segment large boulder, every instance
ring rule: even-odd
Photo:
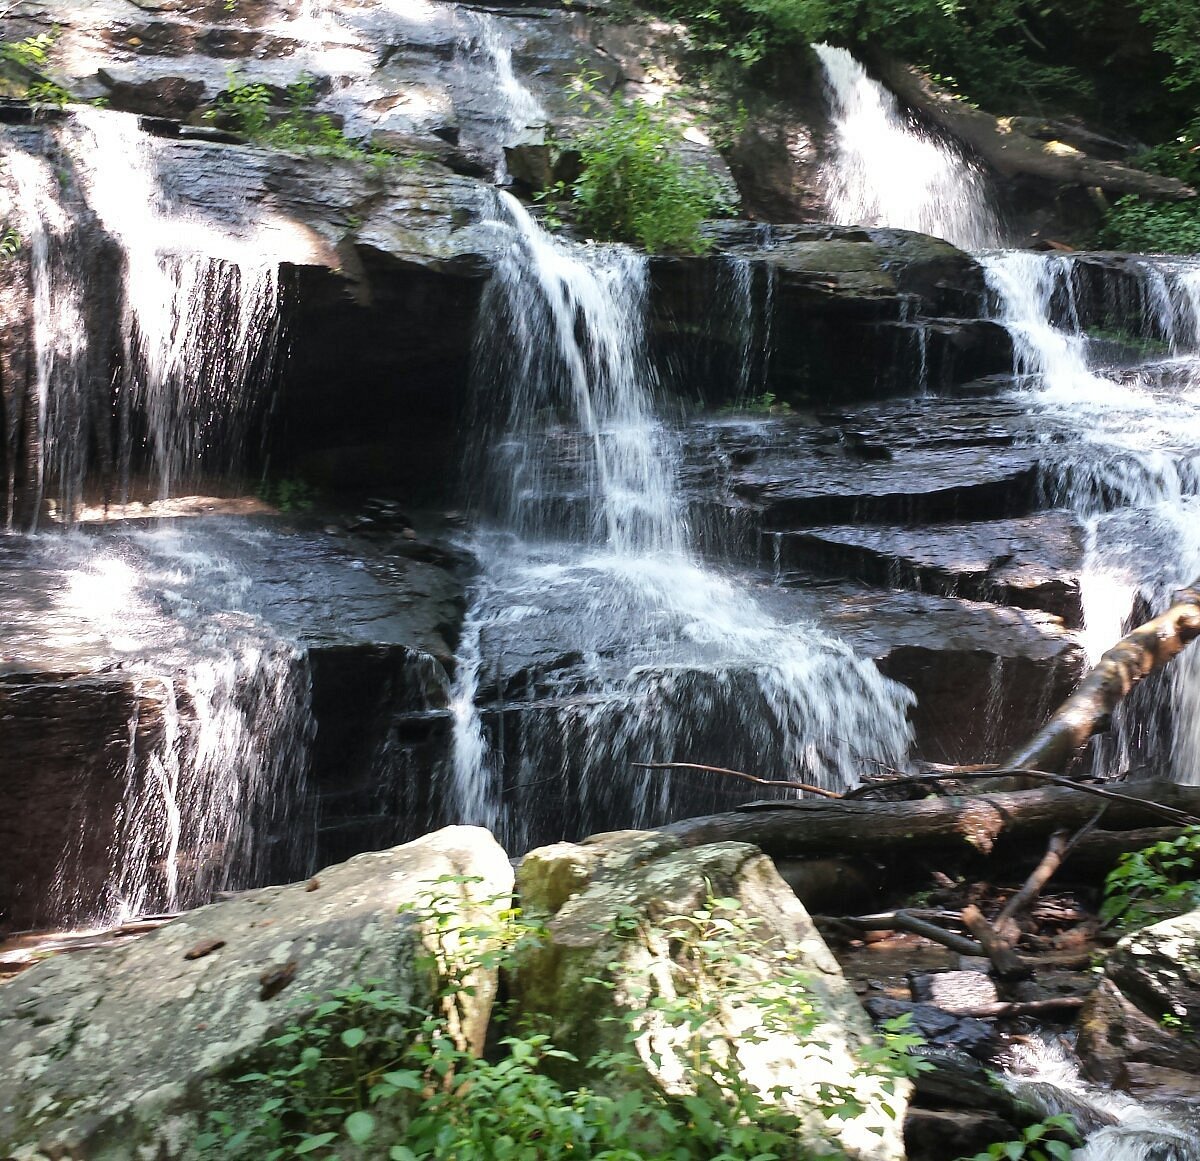
[[[904,1156],[900,1130],[909,1089],[907,1081],[886,1082],[863,1063],[863,1052],[872,1042],[871,1024],[807,913],[765,855],[749,844],[723,843],[682,851],[675,839],[645,832],[617,832],[574,844],[561,843],[531,852],[522,862],[517,878],[526,916],[546,922],[549,939],[522,954],[513,983],[518,1015],[539,1022],[555,1043],[585,1062],[600,1049],[623,1050],[631,1027],[637,1034],[635,1048],[647,1082],[674,1096],[689,1092],[692,1081],[685,1058],[699,1042],[717,1059],[729,1052],[739,1072],[759,1093],[802,1118],[807,1143],[816,1154],[837,1146],[861,1161],[887,1161]],[[805,990],[788,997],[793,1005],[813,1004],[817,1023],[803,1037],[777,1027],[765,1016],[782,972],[802,972]],[[831,1120],[818,1092],[822,1085],[846,1086],[865,1107],[857,1117]],[[712,932],[690,937],[695,915],[708,908],[719,916]],[[581,1066],[575,1079],[602,1085],[604,1081]],[[672,1022],[672,1011],[687,1008],[691,1022]],[[717,903],[713,899],[737,900],[736,911]],[[698,999],[707,991],[718,998],[704,1005]],[[732,926],[719,935],[723,915]]]
[[[1200,1093],[1200,1053],[1193,1030],[1200,1015],[1200,911],[1194,911],[1125,935],[1108,957],[1103,977],[1080,1013],[1078,1051],[1089,1076],[1123,1089],[1142,1099],[1195,1101]]]
[[[413,1004],[432,1004],[437,982],[418,964],[426,932],[398,908],[423,901],[435,879],[452,876],[437,889],[461,895],[461,912],[468,922],[487,921],[512,890],[512,871],[506,855],[484,829],[452,826],[404,846],[364,855],[325,870],[308,883],[261,889],[197,910],[132,943],[57,958],[30,969],[0,991],[0,1155],[19,1161],[65,1156],[100,1161],[189,1156],[206,1110],[231,1103],[230,1079],[243,1073],[267,1040],[314,1009],[320,997],[355,982],[371,980]],[[496,988],[495,974],[480,972],[471,983],[460,1032],[465,1043],[481,1048]]]

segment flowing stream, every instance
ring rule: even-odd
[[[1022,252],[997,252],[982,257],[1002,321],[1013,335],[1020,396],[1043,424],[1045,485],[1052,499],[1077,513],[1085,529],[1086,554],[1081,579],[1088,650],[1094,661],[1134,619],[1166,607],[1173,590],[1195,579],[1200,567],[1200,261],[1144,257],[1111,271],[1099,260]],[[1190,784],[1200,777],[1200,663],[1188,651],[1159,679],[1149,683],[1118,713],[1112,733],[1094,747],[1100,768],[1114,775],[1143,764]]]
[[[679,452],[673,430],[658,417],[643,331],[646,259],[617,246],[578,246],[550,239],[515,200],[500,194],[495,215],[508,244],[484,300],[477,372],[482,444],[475,469],[482,522],[475,544],[484,571],[467,618],[456,699],[454,793],[462,820],[489,824],[518,847],[526,837],[541,782],[556,768],[570,788],[567,829],[578,834],[617,817],[626,825],[647,825],[668,810],[665,782],[631,771],[632,762],[701,760],[789,774],[832,787],[854,784],[864,757],[901,766],[911,738],[905,713],[912,697],[816,624],[781,624],[741,582],[710,568],[696,556],[676,482]]]

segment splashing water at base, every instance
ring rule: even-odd
[[[1088,1082],[1081,1076],[1078,1063],[1056,1040],[1032,1038],[1012,1049],[1003,1081],[1021,1104],[1045,1116],[1069,1114],[1084,1137],[1084,1144],[1072,1153],[1073,1161],[1200,1161],[1200,1110],[1175,1103],[1157,1105],[1142,1103],[1126,1095]]]
[[[847,50],[826,44],[813,45],[824,72],[830,102],[834,140],[834,156],[823,172],[830,217],[835,223],[900,228],[934,235],[967,250],[1001,245],[1001,227],[990,201],[987,182],[981,170],[963,156],[958,147],[942,141],[903,115],[893,94],[872,78]]]
[[[546,237],[520,205],[502,194],[496,214],[508,246],[485,297],[479,346],[477,411],[486,418],[477,472],[486,527],[475,540],[484,576],[468,614],[456,707],[455,797],[463,820],[487,823],[520,845],[531,835],[523,809],[534,811],[548,772],[558,770],[569,791],[567,829],[578,832],[604,825],[646,825],[670,809],[666,784],[626,775],[632,761],[691,760],[778,771],[833,787],[854,783],[862,756],[902,766],[911,737],[905,714],[912,696],[815,624],[783,624],[762,606],[748,584],[724,577],[695,558],[676,486],[678,442],[653,411],[653,376],[644,354],[645,259],[622,247],[568,246]],[[507,672],[484,689],[482,676]]]

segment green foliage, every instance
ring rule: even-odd
[[[41,71],[48,66],[49,53],[55,41],[55,35],[48,33],[42,33],[35,36],[31,36],[17,42],[0,42],[0,58],[10,61],[32,71]]]
[[[1189,910],[1200,905],[1200,882],[1197,877],[1197,858],[1200,854],[1200,827],[1188,827],[1175,839],[1162,841],[1142,849],[1122,855],[1106,878],[1100,916],[1106,922],[1114,922],[1127,929],[1139,927]]]
[[[1200,252],[1200,211],[1190,202],[1167,203],[1145,200],[1133,194],[1118,199],[1108,212],[1099,232],[1099,244],[1105,248],[1152,253],[1169,253],[1186,254]]]
[[[721,414],[733,415],[740,414],[775,415],[786,415],[792,412],[791,406],[786,400],[781,400],[772,392],[768,391],[744,401],[732,404],[721,408]]]
[[[959,1161],[1070,1161],[1073,1151],[1072,1146],[1082,1143],[1082,1137],[1072,1117],[1066,1114],[1057,1114],[1024,1128],[1020,1138],[1012,1141],[994,1143],[987,1150],[970,1159],[963,1158]]]
[[[207,119],[224,122],[256,143],[284,150],[309,150],[327,155],[366,161],[382,166],[392,161],[392,155],[347,138],[328,115],[316,112],[314,107],[317,96],[314,79],[306,74],[287,87],[283,105],[276,107],[270,86],[259,82],[244,82],[231,73],[228,87],[218,101],[217,106],[206,114]]]
[[[1187,92],[1200,87],[1200,8],[1191,0],[1134,0],[1134,6],[1141,20],[1151,31],[1155,48],[1170,58],[1172,67],[1165,79],[1165,84],[1173,90]]]
[[[19,232],[14,227],[5,227],[0,235],[0,259],[7,260],[14,258],[19,254],[23,246],[23,240]]]
[[[258,490],[259,498],[284,512],[308,512],[314,507],[316,491],[311,484],[301,478],[286,477],[276,480],[264,480]]]
[[[641,102],[614,97],[606,109],[599,104],[594,76],[579,77],[576,97],[590,120],[572,142],[580,155],[580,173],[570,188],[570,197],[581,225],[592,237],[636,243],[651,251],[705,252],[711,244],[699,232],[706,218],[727,215],[734,208],[717,178],[701,165],[690,165],[681,159],[683,133],[662,113]]]
[[[25,93],[26,99],[35,104],[49,105],[61,107],[71,101],[71,95],[67,89],[55,82],[48,80],[39,80],[31,83]]]
[[[669,951],[655,967],[660,983],[669,977],[673,986],[631,997],[637,1010],[624,1017],[627,1048],[597,1055],[588,1065],[598,1087],[568,1088],[555,1079],[554,1065],[579,1063],[542,1034],[508,1024],[487,1058],[473,1057],[459,1033],[462,1001],[471,995],[478,969],[509,966],[516,954],[546,934],[508,910],[496,925],[473,925],[462,916],[458,878],[439,879],[409,917],[431,935],[435,951],[421,967],[439,974],[444,986],[435,1004],[423,1008],[372,983],[341,989],[267,1045],[264,1066],[237,1079],[249,1098],[249,1113],[214,1110],[196,1148],[207,1157],[246,1158],[338,1157],[357,1145],[388,1161],[560,1161],[809,1161],[812,1153],[797,1140],[798,1120],[742,1078],[733,1044],[712,1035],[713,1020],[733,1002],[755,1005],[760,1021],[740,1042],[755,1043],[769,1032],[809,1035],[821,1019],[802,974],[786,950],[772,951],[732,900],[711,899],[703,909],[666,920]],[[687,1066],[685,1092],[671,1096],[635,1080],[642,1068],[635,1047],[650,1022],[671,1032]],[[863,1055],[862,1069],[892,1086],[924,1065],[910,1053],[917,1040],[899,1023]],[[822,1095],[826,1117],[853,1117],[860,1109],[853,1090],[830,1084]],[[618,916],[616,933],[639,939],[640,920]],[[767,979],[749,970],[766,953],[772,965]]]

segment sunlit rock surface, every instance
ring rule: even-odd
[[[402,904],[420,903],[440,876],[455,876],[454,884],[439,889],[460,893],[467,921],[483,923],[495,917],[514,881],[507,856],[486,831],[454,826],[392,850],[368,854],[324,870],[311,882],[265,888],[198,910],[130,944],[54,958],[31,969],[0,990],[0,1149],[6,1157],[80,1156],[100,1161],[127,1161],[131,1156],[190,1157],[207,1109],[236,1103],[239,1087],[229,1082],[245,1071],[259,1046],[315,1007],[318,998],[355,982],[373,980],[415,1005],[433,1001],[433,982],[413,967],[423,936],[412,918],[396,912]],[[481,972],[468,999],[464,1035],[479,1046],[495,994],[496,978]]]
[[[752,946],[756,940],[788,953],[792,964],[806,974],[811,998],[821,1016],[806,1040],[765,1027],[763,1015],[744,995],[716,1003],[716,1014],[698,1031],[718,1053],[723,1038],[732,1046],[744,1078],[765,1095],[780,1085],[782,1105],[804,1117],[815,1150],[831,1136],[851,1157],[879,1161],[904,1157],[901,1130],[909,1084],[901,1082],[890,1096],[862,1068],[859,1053],[872,1034],[870,1022],[802,905],[763,854],[747,844],[727,843],[681,851],[669,839],[641,832],[616,832],[577,845],[559,844],[531,852],[519,866],[519,889],[527,914],[548,924],[549,944],[531,949],[519,959],[513,985],[519,1012],[541,1022],[556,1044],[586,1060],[600,1048],[624,1049],[626,1026],[604,1016],[645,1013],[635,1048],[650,1081],[669,1092],[686,1092],[687,1033],[657,1020],[644,989],[667,1004],[707,986],[720,989],[714,973],[729,968],[737,979],[768,987],[773,976],[773,958]],[[672,917],[687,916],[705,907],[708,897],[737,899],[740,917],[753,926],[735,958],[730,951],[708,965],[702,981],[684,981],[670,970],[679,935],[671,933]],[[867,1107],[857,1118],[827,1121],[819,1110],[817,1087],[824,1083],[850,1086]]]

